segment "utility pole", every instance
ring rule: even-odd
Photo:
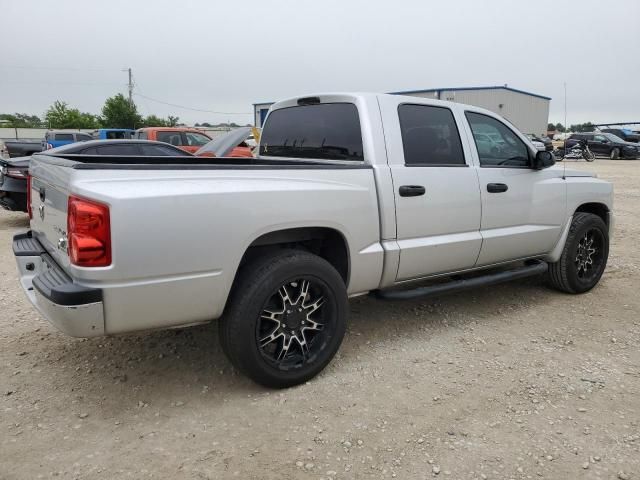
[[[133,91],[132,70],[131,68],[128,68],[128,87],[129,103],[131,107],[133,104],[133,97],[132,99]]]

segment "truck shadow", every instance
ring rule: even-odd
[[[29,228],[29,217],[24,213],[20,212],[16,212],[2,211],[2,215],[0,215],[0,230],[15,228]]]
[[[215,324],[121,336],[87,339],[73,339],[57,333],[45,334],[45,341],[38,344],[40,351],[34,353],[41,357],[40,367],[47,378],[54,378],[63,385],[77,385],[73,391],[88,400],[93,399],[96,403],[118,402],[127,397],[135,404],[153,398],[156,403],[170,404],[174,399],[197,396],[204,392],[218,392],[226,398],[241,398],[249,395],[266,393],[265,389],[255,384],[233,369],[219,346],[217,329]],[[474,322],[493,323],[507,321],[504,313],[515,314],[521,310],[532,308],[552,295],[536,278],[432,299],[392,302],[377,300],[371,297],[361,297],[352,300],[349,329],[336,361],[329,367],[330,375],[338,375],[341,369],[351,370],[356,364],[373,361],[370,346],[383,343],[391,348],[398,347],[419,336],[429,339],[436,338],[449,328],[458,328]]]

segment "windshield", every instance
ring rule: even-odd
[[[616,142],[626,142],[623,139],[613,134],[609,133],[605,133],[601,134],[603,135],[610,140]]]
[[[197,156],[208,156],[212,155],[216,157],[223,157],[228,155],[237,146],[247,139],[252,133],[252,127],[242,127],[235,130],[231,131],[212,140],[207,143],[194,153]]]
[[[60,153],[69,153],[69,151],[73,151],[78,149],[79,145],[78,141],[73,143],[70,143],[62,146],[47,150],[43,151],[42,153],[48,154],[53,153],[55,154]],[[82,147],[86,147],[88,143],[84,143],[83,142]]]

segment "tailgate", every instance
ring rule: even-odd
[[[73,170],[67,167],[51,164],[38,159],[36,154],[33,158],[30,166],[31,182],[31,206],[32,210],[31,229],[34,235],[61,267],[67,270],[69,266],[69,261],[67,249],[67,206],[70,181]]]

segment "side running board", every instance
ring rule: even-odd
[[[460,279],[434,285],[405,290],[377,290],[373,292],[374,296],[380,299],[389,300],[403,300],[448,294],[463,291],[469,289],[481,287],[543,274],[547,271],[548,266],[546,262],[537,261],[521,267],[513,269],[491,273],[466,279]]]

